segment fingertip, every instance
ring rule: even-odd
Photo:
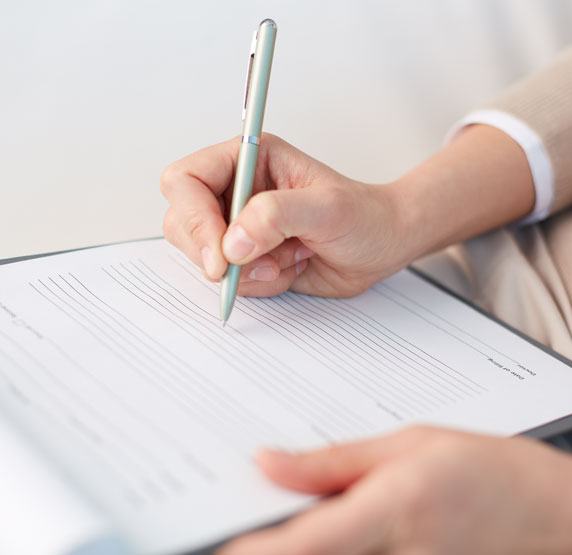
[[[273,449],[263,449],[255,454],[255,462],[262,468],[266,468],[282,464],[290,464],[295,457],[293,454],[286,451]]]
[[[309,258],[315,254],[314,251],[302,243],[297,249],[295,252],[295,258],[294,263],[298,263]]]
[[[291,476],[295,469],[297,456],[286,451],[270,449],[265,449],[258,452],[255,456],[255,462],[264,473],[274,482],[284,485],[289,485]]]
[[[203,268],[206,274],[210,277],[214,274],[215,266],[215,261],[212,252],[211,248],[208,246],[204,246],[200,251],[202,262]]]
[[[221,254],[218,258],[215,265],[215,270],[211,276],[214,281],[220,281],[226,272],[228,267],[228,263]]]
[[[293,266],[279,272],[278,276],[274,279],[269,281],[255,280],[246,280],[241,282],[239,286],[238,293],[240,296],[253,297],[266,297],[279,295],[289,289],[290,286],[296,278],[295,267]]]
[[[280,274],[280,268],[277,261],[271,255],[264,255],[241,267],[241,282],[257,281],[268,282],[276,280]]]
[[[309,263],[309,259],[305,259],[296,263],[295,267],[296,275],[297,276],[299,276],[307,267]]]
[[[228,265],[226,261],[218,251],[209,246],[204,246],[200,251],[203,268],[203,270],[207,278],[212,281],[219,281],[226,270]]]
[[[210,282],[213,283],[220,283],[221,279],[222,278],[213,278],[208,275],[203,268],[202,272],[203,276]]]

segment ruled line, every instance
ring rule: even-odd
[[[328,419],[340,419],[345,423],[352,422],[354,426],[350,429],[354,433],[360,429],[372,429],[372,424],[356,413],[341,405],[334,400],[321,389],[315,386],[301,375],[297,370],[287,365],[279,358],[275,356],[240,331],[229,324],[228,328],[233,331],[233,336],[221,332],[218,318],[201,307],[151,268],[143,260],[139,260],[142,266],[171,290],[163,289],[186,308],[194,307],[198,316],[210,319],[216,331],[224,341],[236,342],[241,349],[257,356],[256,362],[266,372],[271,372],[279,387],[291,390],[293,395],[298,398],[303,398],[305,402],[311,405],[317,404],[320,412],[326,412]],[[181,297],[184,301],[174,295],[172,291]],[[192,276],[195,280],[197,276]]]
[[[489,349],[497,353],[516,364],[520,364],[519,361],[515,360],[505,353],[495,348],[479,339],[465,330],[454,324],[428,308],[422,305],[410,297],[392,287],[385,283],[381,283],[377,285],[392,291],[395,294],[403,298],[447,324],[467,336]],[[441,330],[446,333],[446,330]],[[453,335],[455,337],[460,340],[459,338]]]

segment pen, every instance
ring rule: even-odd
[[[243,125],[241,141],[235,175],[234,187],[229,220],[229,224],[235,219],[249,199],[251,195],[259,149],[261,132],[277,28],[275,22],[270,19],[265,19],[260,24],[252,39],[247,71],[242,116]],[[230,264],[221,282],[220,295],[220,317],[224,327],[233,308],[239,281],[241,266]]]

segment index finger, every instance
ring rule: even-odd
[[[166,168],[160,179],[160,186],[162,194],[172,203],[177,201],[181,196],[188,197],[189,189],[208,187],[216,197],[221,196],[231,183],[233,178],[240,144],[238,137],[224,142],[204,148],[176,161]]]
[[[239,145],[238,140],[231,140],[198,151],[170,165],[162,175],[160,184],[162,193],[172,205],[165,217],[163,229],[166,238],[189,257],[195,263],[200,265],[211,279],[219,279],[228,266],[221,252],[221,239],[227,227],[224,217],[224,204],[221,197],[232,181]]]

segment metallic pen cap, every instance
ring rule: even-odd
[[[277,30],[276,25],[271,19],[265,19],[257,29],[253,54],[251,49],[250,61],[246,80],[244,109],[243,135],[260,137],[264,114],[273,55]]]
[[[260,24],[259,27],[266,26],[271,26],[275,29],[277,29],[277,26],[273,19],[267,18],[268,19],[264,19]]]

